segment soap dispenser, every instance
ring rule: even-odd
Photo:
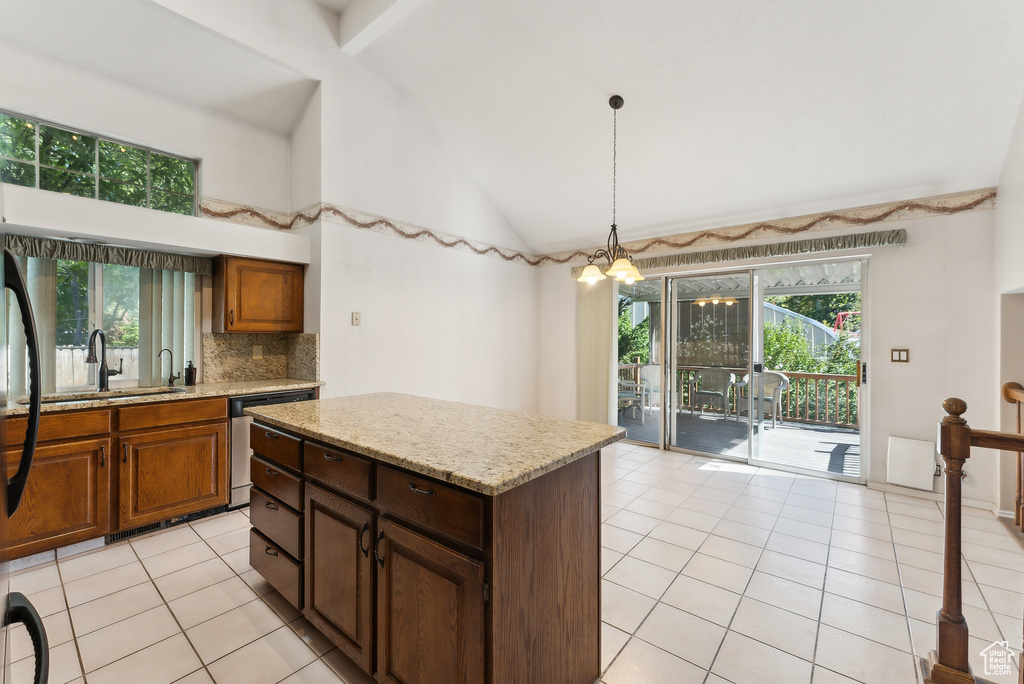
[[[192,386],[196,384],[196,378],[197,370],[194,366],[192,361],[190,360],[187,367],[184,370],[184,384],[187,386]]]

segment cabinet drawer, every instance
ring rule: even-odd
[[[382,509],[425,527],[452,539],[466,543],[478,548],[483,548],[484,512],[483,500],[479,497],[390,467],[378,466],[377,503]]]
[[[250,516],[252,525],[261,533],[296,559],[302,559],[303,516],[294,512],[280,502],[275,500],[257,489],[252,489],[250,500]]]
[[[297,609],[302,610],[302,564],[292,559],[278,546],[253,529],[250,533],[250,541],[249,560],[250,566],[258,572],[287,600]]]
[[[301,440],[278,430],[254,422],[250,427],[250,446],[254,453],[274,462],[297,471],[301,473],[303,467],[302,456],[302,444]]]
[[[302,496],[302,481],[296,477],[274,465],[252,456],[250,462],[250,474],[253,485],[295,509],[301,512],[303,507]]]
[[[211,398],[207,399],[166,401],[118,408],[118,423],[120,432],[190,423],[228,419],[227,402],[226,398]]]
[[[112,431],[111,410],[95,410],[93,411],[65,411],[42,414],[39,424],[38,442],[73,439],[77,440],[93,435],[105,437]],[[7,447],[20,449],[25,440],[27,429],[27,417],[18,416],[7,419]]]
[[[318,444],[308,442],[304,443],[304,470],[305,474],[327,485],[366,500],[370,500],[370,484],[372,465],[370,461],[349,451],[326,447]]]

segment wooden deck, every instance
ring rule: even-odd
[[[771,421],[767,419],[763,433],[765,462],[801,468],[814,471],[835,473],[855,477],[860,476],[860,438],[857,430],[789,422],[771,426]],[[688,410],[677,416],[675,446],[684,450],[743,460],[747,459],[747,419],[742,415],[738,421],[732,416],[725,420],[720,414],[707,413],[691,417]],[[628,440],[657,444],[661,418],[660,411],[655,408],[646,414],[642,426],[639,409],[619,411],[619,425],[626,428]]]

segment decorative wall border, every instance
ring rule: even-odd
[[[994,208],[997,193],[993,187],[966,192],[815,214],[798,217],[683,233],[673,235],[622,243],[629,253],[635,256],[651,252],[677,251],[694,246],[718,243],[733,243],[750,238],[793,235],[817,232],[844,226],[862,226],[934,215],[950,215],[970,211]],[[290,214],[235,204],[211,198],[203,198],[200,204],[201,216],[279,230],[292,230],[321,220],[426,243],[534,266],[567,263],[586,259],[597,248],[535,255],[392,220],[379,216],[327,203],[319,203]]]

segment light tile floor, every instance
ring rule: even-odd
[[[249,521],[247,508],[164,530],[12,574],[11,589],[26,594],[43,617],[51,652],[50,684],[279,684],[371,684],[373,680],[360,672],[248,565]],[[20,626],[11,636],[12,684],[31,684],[34,664],[28,635]]]
[[[848,682],[899,684],[920,681],[914,657],[934,648],[935,612],[941,605],[943,512],[938,502],[871,490],[864,487],[621,443],[602,452],[603,683],[610,684],[740,684],[774,682],[828,684]],[[985,669],[980,650],[1003,638],[1020,651],[1024,608],[1024,548],[990,512],[965,508],[963,518],[964,610],[971,633],[972,665],[979,676]],[[988,680],[1017,684],[1017,672]]]
[[[861,487],[620,443],[602,453],[602,663],[604,684],[768,683],[913,683],[918,676],[913,656],[934,647],[934,617],[941,595],[942,509],[933,501],[877,492]],[[51,647],[51,683],[211,684],[368,684],[372,682],[326,641],[248,565],[248,517],[243,509],[21,571],[12,576],[12,589],[27,594],[44,618]],[[1024,550],[992,513],[964,508],[964,597],[976,673],[984,671],[980,651],[993,641],[1005,639],[1020,649],[1024,608]],[[21,629],[11,640],[15,684],[31,682],[32,658],[27,636]],[[1017,684],[1016,675],[991,680]]]

